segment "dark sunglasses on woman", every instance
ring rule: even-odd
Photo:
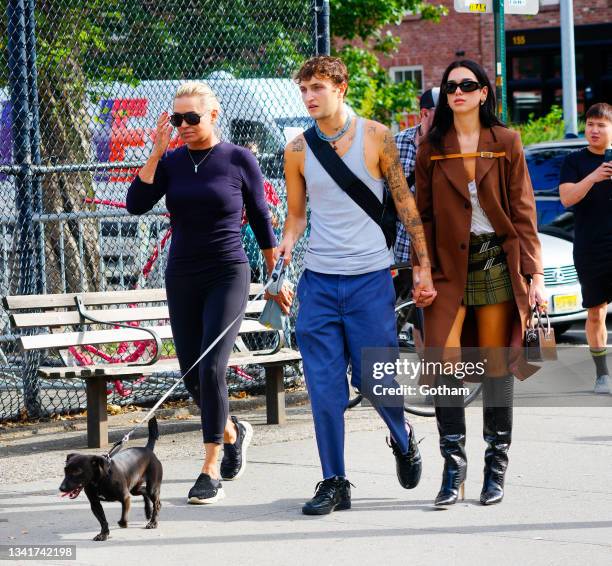
[[[199,114],[193,111],[190,111],[185,113],[175,113],[170,116],[170,122],[172,126],[177,127],[181,127],[183,120],[189,125],[195,126],[200,123],[202,115]]]
[[[473,92],[481,88],[481,84],[476,81],[470,80],[463,80],[458,83],[454,81],[447,81],[444,88],[448,94],[454,94],[457,90],[457,88],[460,88],[462,92],[466,93],[469,92]]]

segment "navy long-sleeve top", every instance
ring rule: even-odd
[[[152,209],[162,197],[166,196],[166,206],[171,216],[172,236],[166,273],[176,275],[191,275],[221,264],[234,263],[243,263],[248,261],[241,242],[241,216],[244,205],[251,226],[261,250],[276,247],[276,240],[271,223],[269,209],[265,199],[262,173],[254,156],[249,150],[226,142],[221,142],[212,148],[210,155],[199,165],[196,174],[193,167],[205,157],[209,150],[190,150],[191,158],[185,145],[168,153],[158,162],[153,184],[145,183],[137,176],[129,187],[126,199],[127,211],[133,214],[142,214]]]

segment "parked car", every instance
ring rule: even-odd
[[[582,299],[581,290],[573,260],[573,244],[565,239],[540,232],[539,237],[541,243],[545,285],[545,292],[549,307],[548,311],[551,324],[555,330],[555,334],[560,335],[567,331],[574,322],[586,320],[586,310],[582,306]]]
[[[532,144],[525,147],[525,156],[533,187],[537,206],[538,226],[544,226],[558,222],[558,218],[568,211],[560,202],[559,193],[559,182],[561,166],[565,157],[570,153],[587,146],[587,141],[583,138],[568,139]],[[567,216],[565,221],[560,228],[567,228]]]

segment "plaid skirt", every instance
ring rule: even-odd
[[[494,238],[494,232],[480,235],[470,234],[470,252],[468,258],[468,274],[463,301],[464,305],[471,306],[478,306],[501,303],[513,299],[511,279],[505,259],[488,269],[482,269],[482,262],[497,257],[504,252],[500,244],[491,245],[484,252],[472,251],[474,247],[482,248],[482,244]]]

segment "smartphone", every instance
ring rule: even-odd
[[[607,162],[612,161],[612,148],[609,148],[605,150],[604,157],[604,161]]]

